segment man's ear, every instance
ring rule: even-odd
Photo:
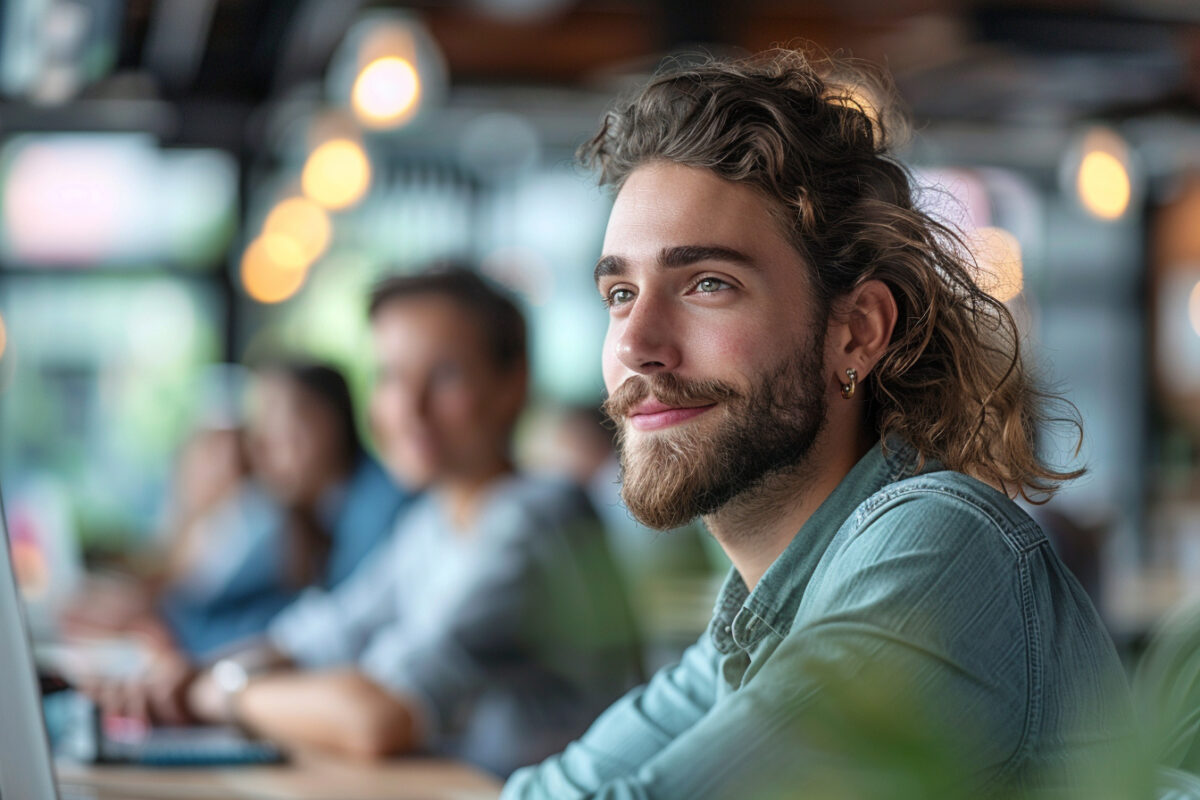
[[[898,307],[890,288],[881,280],[868,280],[858,285],[849,293],[836,301],[830,319],[826,337],[828,366],[832,368],[839,382],[843,382],[846,369],[855,369],[858,380],[862,380],[880,359],[889,344],[898,316]]]

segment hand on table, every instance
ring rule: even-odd
[[[189,689],[197,677],[197,668],[181,653],[160,653],[141,674],[127,678],[98,678],[85,681],[80,688],[106,713],[131,717],[148,722],[172,725],[193,723],[198,719],[188,704]]]

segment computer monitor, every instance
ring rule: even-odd
[[[56,800],[59,796],[56,788],[48,738],[42,713],[41,697],[20,595],[15,577],[2,499],[0,497],[0,720],[4,721],[0,728],[0,800]]]

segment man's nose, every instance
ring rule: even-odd
[[[624,366],[635,372],[643,374],[673,371],[679,367],[682,355],[668,305],[650,293],[644,293],[634,301],[634,305],[629,314],[624,320],[615,344],[617,357]]]
[[[429,407],[429,394],[427,382],[421,381],[415,381],[410,378],[402,381],[396,381],[389,386],[385,390],[381,390],[380,399],[381,404],[391,408],[391,414],[394,419],[413,420],[421,420],[427,415]]]
[[[424,421],[429,417],[432,406],[433,386],[431,380],[425,379],[414,384],[410,389],[410,395],[408,402],[411,416],[417,420]]]

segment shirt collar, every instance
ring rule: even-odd
[[[876,445],[864,455],[805,523],[787,547],[765,572],[751,593],[736,568],[731,570],[718,596],[709,632],[717,649],[724,653],[753,647],[768,631],[787,628],[796,613],[811,576],[840,527],[861,503],[884,486],[917,473],[920,457],[914,448],[902,440],[894,437]],[[921,472],[936,468],[936,463],[927,460]]]

